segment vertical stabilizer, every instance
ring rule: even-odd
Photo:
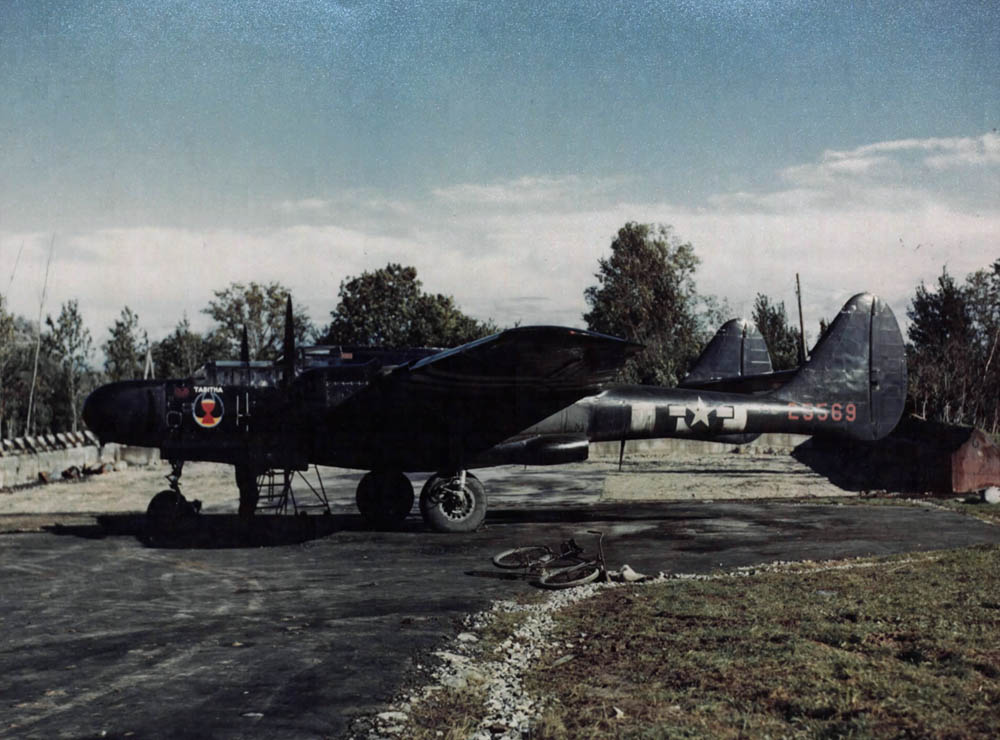
[[[807,412],[811,418],[817,407],[851,409],[850,417],[843,411],[843,419],[830,417],[828,424],[850,426],[850,436],[861,439],[879,439],[892,431],[901,416],[906,396],[907,381],[905,349],[901,333],[892,311],[882,299],[870,294],[858,294],[848,301],[814,350],[810,359],[789,382],[771,396],[775,399],[787,402],[795,417],[794,407],[813,407]]]
[[[744,319],[733,319],[723,324],[705,348],[689,373],[679,385],[683,387],[697,385],[708,382],[771,373],[772,366],[768,350],[762,335],[754,324]]]

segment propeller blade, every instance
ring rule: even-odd
[[[290,383],[293,379],[294,375],[295,351],[295,342],[294,325],[292,303],[290,293],[287,298],[284,334],[283,361],[284,361],[284,378],[286,383]]]
[[[249,365],[250,359],[249,352],[248,335],[246,325],[244,325],[242,331],[240,354],[240,362],[246,366]]]

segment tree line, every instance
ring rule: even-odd
[[[86,395],[100,383],[144,377],[189,377],[208,360],[238,358],[244,326],[252,359],[275,360],[282,350],[287,289],[279,283],[234,283],[216,292],[203,311],[214,323],[205,333],[193,331],[188,316],[182,316],[168,336],[151,342],[138,314],[126,305],[105,336],[95,341],[84,324],[78,300],[64,302],[56,316],[46,316],[41,325],[9,312],[0,294],[0,437],[79,430],[81,406]],[[731,316],[727,303],[698,292],[694,278],[699,261],[692,244],[679,238],[670,226],[629,222],[616,233],[607,256],[599,259],[594,283],[583,291],[588,310],[583,317],[588,329],[636,340],[646,347],[623,368],[621,381],[671,386],[683,377],[717,327]],[[1000,260],[970,275],[960,284],[944,270],[933,289],[919,284],[908,308],[909,411],[927,419],[980,426],[996,434],[1000,421]],[[317,328],[299,307],[292,316],[297,342],[335,345],[451,347],[500,330],[496,323],[467,316],[450,296],[425,292],[414,267],[393,264],[343,280],[328,325]],[[799,361],[800,333],[788,317],[784,304],[758,292],[751,317],[767,341],[775,370],[795,367]],[[820,320],[820,337],[828,323]]]

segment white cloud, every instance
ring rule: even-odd
[[[185,311],[196,327],[206,328],[209,320],[200,313],[214,293],[232,281],[278,281],[290,287],[318,324],[327,323],[341,280],[394,262],[415,265],[426,290],[453,295],[467,313],[501,322],[582,324],[583,295],[618,228],[629,220],[670,223],[681,238],[692,242],[702,262],[697,278],[700,290],[727,299],[736,313],[749,314],[758,290],[791,306],[795,272],[802,278],[808,329],[834,314],[852,293],[871,289],[887,298],[901,320],[919,281],[933,282],[944,265],[959,278],[999,257],[1000,204],[967,207],[961,180],[928,181],[928,158],[943,157],[997,175],[996,135],[970,139],[913,139],[876,143],[848,151],[833,151],[777,173],[773,189],[717,194],[701,208],[682,207],[656,197],[628,201],[618,197],[616,181],[575,177],[529,177],[483,185],[461,184],[438,188],[422,200],[392,200],[373,192],[349,192],[301,200],[301,222],[258,229],[133,228],[58,235],[46,311],[54,314],[62,301],[77,297],[99,344],[124,304],[136,311],[153,338],[166,334]],[[0,265],[11,265],[22,241],[25,247],[9,300],[14,311],[35,317],[50,235],[0,233]]]
[[[850,160],[866,160],[877,154],[924,153],[923,162],[928,166],[936,168],[991,165],[1000,164],[1000,135],[994,132],[989,132],[977,137],[936,137],[921,139],[907,139],[879,142],[844,151],[829,150],[823,153],[823,162],[835,163]]]
[[[320,212],[326,210],[330,204],[328,200],[317,198],[306,198],[298,200],[284,200],[275,204],[275,208],[279,211],[285,214],[292,214],[316,212]]]
[[[440,201],[451,204],[494,206],[554,204],[562,203],[570,198],[574,199],[606,192],[622,183],[625,179],[587,179],[574,176],[552,177],[526,177],[487,184],[459,184],[433,189],[433,196]]]

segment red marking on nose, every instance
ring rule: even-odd
[[[210,427],[216,425],[219,420],[213,416],[214,407],[216,405],[214,400],[209,398],[203,398],[201,402],[201,406],[204,413],[201,419],[201,423],[203,426]]]

